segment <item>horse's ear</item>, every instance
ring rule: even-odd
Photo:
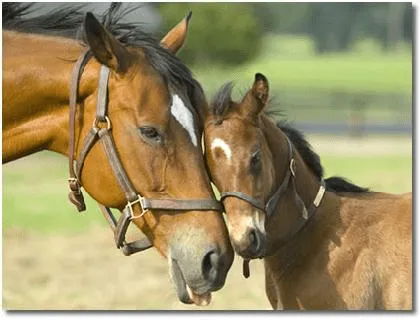
[[[117,72],[125,72],[128,66],[128,53],[125,47],[109,32],[102,26],[92,13],[88,12],[85,17],[84,24],[84,28],[86,40],[95,58],[102,64],[107,66]]]
[[[266,106],[268,101],[269,91],[269,86],[267,78],[261,73],[256,73],[254,82],[252,88],[248,92],[248,93],[244,98],[243,102],[247,101],[246,106],[247,112],[253,116],[257,116]],[[246,99],[250,98],[250,100]]]
[[[256,73],[254,82],[253,86],[251,90],[253,95],[262,109],[266,106],[268,100],[269,88],[268,81],[266,77],[262,74],[260,73]]]
[[[190,11],[185,18],[169,31],[163,38],[160,43],[164,47],[174,54],[176,54],[182,47],[186,39],[188,30],[189,22],[192,15],[192,11]]]

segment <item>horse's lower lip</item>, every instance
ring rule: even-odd
[[[181,270],[176,260],[172,259],[171,258],[170,270],[172,278],[174,282],[177,295],[179,300],[184,303],[188,304],[192,304],[193,302],[190,298],[188,292],[187,293],[186,283]]]
[[[171,271],[172,278],[175,284],[177,296],[180,301],[186,304],[192,304],[194,303],[199,306],[203,306],[208,305],[211,300],[211,295],[210,291],[205,289],[197,290],[197,292],[194,291],[187,285],[181,270],[176,260],[171,258],[171,268],[170,273]]]

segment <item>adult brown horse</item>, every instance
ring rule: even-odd
[[[264,258],[267,296],[273,308],[298,309],[412,309],[412,219],[411,194],[396,195],[370,192],[354,185],[341,178],[335,177],[323,180],[323,171],[319,158],[299,132],[284,124],[278,126],[262,112],[267,104],[269,87],[267,79],[261,74],[256,74],[254,84],[239,103],[231,101],[232,84],[224,85],[214,100],[204,130],[207,165],[213,181],[220,191],[228,222],[228,228],[235,251],[247,260],[254,258]]]
[[[116,220],[109,209],[104,209],[114,231],[116,242],[128,255],[149,245],[141,242],[127,244],[124,236],[130,221],[134,222],[163,256],[167,257],[179,299],[185,303],[208,304],[211,297],[211,291],[221,289],[233,260],[233,253],[218,202],[214,198],[204,163],[199,137],[203,126],[201,111],[207,105],[201,86],[193,79],[189,70],[175,55],[185,41],[189,16],[167,34],[160,43],[141,31],[138,26],[121,22],[127,12],[114,3],[103,17],[103,25],[90,13],[85,14],[80,10],[62,9],[34,18],[27,18],[28,6],[3,3],[3,69],[3,164],[43,150],[49,150],[63,154],[70,158],[70,198],[80,211],[85,209],[80,184],[99,204],[121,210],[120,220]],[[83,23],[85,44],[59,35],[75,35]],[[73,160],[77,157],[76,171],[73,167]]]

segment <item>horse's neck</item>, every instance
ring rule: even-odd
[[[263,120],[264,124],[264,132],[270,149],[272,154],[275,168],[275,184],[273,187],[273,192],[282,183],[286,173],[289,169],[289,164],[288,145],[286,136],[271,120],[264,116]],[[295,177],[291,176],[288,189],[290,189],[293,179],[298,194],[302,199],[306,207],[309,208],[315,198],[320,186],[319,180],[312,171],[306,164],[295,147],[293,145],[293,158],[295,161],[296,165],[295,169],[296,175]],[[282,198],[291,199],[288,201],[293,209],[295,203],[291,197],[287,197],[284,194]],[[296,212],[296,216],[300,216],[301,212]],[[282,209],[278,206],[278,211]],[[280,202],[285,200],[281,199]]]
[[[43,150],[51,150],[67,155],[68,137],[68,108],[70,79],[73,65],[72,61],[76,60],[82,49],[75,41],[66,39],[37,35],[33,35],[10,31],[3,31],[3,163]]]
[[[329,192],[325,193],[319,206],[316,210],[314,216],[308,221],[307,225],[290,238],[286,238],[290,231],[294,230],[301,216],[301,212],[297,208],[290,191],[291,186],[289,183],[289,189],[280,201],[276,211],[267,226],[270,238],[278,236],[277,242],[273,246],[270,257],[265,258],[266,270],[273,278],[277,291],[282,292],[283,298],[289,301],[282,301],[288,308],[298,308],[294,294],[294,288],[285,289],[285,287],[298,285],[298,281],[294,277],[298,278],[302,270],[306,272],[308,266],[313,266],[319,259],[319,255],[328,253],[328,245],[334,240],[334,230],[338,230],[337,226],[340,222],[339,213],[339,197]],[[305,163],[295,147],[292,154],[296,162],[296,174],[295,181],[296,191],[302,199],[308,210],[317,195],[320,185],[318,179]],[[274,159],[278,164],[276,169],[277,183],[281,182],[284,177],[285,165],[287,161],[287,142],[283,132],[274,125],[266,123],[266,132],[272,139],[269,143]],[[287,239],[286,243],[282,239]]]

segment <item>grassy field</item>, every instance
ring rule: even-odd
[[[191,68],[209,94],[214,93],[224,82],[235,81],[239,87],[247,88],[252,82],[255,72],[261,72],[267,76],[272,88],[293,89],[329,91],[333,90],[357,93],[403,93],[411,95],[412,87],[412,56],[411,47],[407,46],[398,52],[386,53],[381,52],[378,45],[367,40],[356,45],[352,52],[318,55],[314,54],[313,45],[309,38],[304,37],[280,35],[265,36],[261,55],[245,66],[232,68],[226,67],[219,67],[212,65],[207,67],[202,65]]]
[[[197,310],[198,308],[184,305],[178,302],[169,279],[166,261],[153,250],[126,258],[115,249],[111,232],[106,225],[95,203],[88,198],[88,212],[79,215],[67,199],[67,163],[64,157],[50,153],[40,153],[3,166],[3,308],[10,309],[122,309],[126,310],[145,309],[178,309]],[[380,191],[398,193],[412,191],[412,154],[411,137],[368,137],[360,140],[343,137],[307,136],[320,156],[327,175],[340,175],[348,178],[355,183]],[[245,280],[241,274],[241,260],[236,258],[224,288],[213,295],[213,303],[204,310],[271,309],[264,294],[263,267],[261,261],[252,261],[251,266],[251,278]]]

